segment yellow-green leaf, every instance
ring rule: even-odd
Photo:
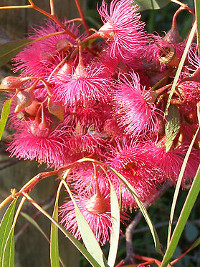
[[[4,130],[4,129],[6,125],[9,114],[11,104],[12,100],[10,99],[6,101],[5,102],[1,113],[0,126],[0,140],[1,140]]]
[[[15,198],[6,211],[1,221],[0,228],[0,266],[5,266],[5,267],[9,266],[9,267],[13,266],[14,267],[14,240],[13,236],[14,234],[14,229],[12,229],[12,226],[15,209],[16,203],[17,200]],[[4,265],[7,264],[9,265]]]

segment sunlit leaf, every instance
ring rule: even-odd
[[[102,267],[104,266],[108,266],[107,262],[102,251],[100,246],[98,242],[88,223],[80,211],[77,205],[69,188],[67,184],[65,182],[64,184],[73,202],[75,210],[76,218],[78,226],[78,228],[81,234],[81,236],[86,247],[88,251],[97,262],[99,267],[100,266]]]
[[[12,229],[7,240],[4,250],[3,254],[2,267],[14,267],[15,250],[14,233],[14,229]]]
[[[164,7],[170,3],[172,1],[170,0],[134,0],[134,4],[136,4],[140,7],[139,10],[140,11],[149,10],[160,9]]]
[[[191,152],[193,146],[196,138],[199,131],[199,128],[198,128],[191,142],[184,159],[179,175],[176,185],[175,190],[171,207],[170,216],[169,224],[168,229],[168,233],[167,246],[169,246],[169,244],[171,236],[171,232],[173,219],[175,210],[178,197],[182,181],[182,180],[186,166],[187,162]]]
[[[8,100],[6,100],[2,109],[0,123],[0,141],[1,139],[3,134],[7,121],[9,114],[11,104],[12,100],[10,99]]]
[[[135,190],[127,180],[119,173],[111,167],[107,166],[111,171],[117,175],[120,180],[124,183],[127,188],[132,194],[135,199],[136,202],[146,221],[148,225],[152,235],[154,242],[156,251],[157,251],[162,254],[161,249],[161,245],[155,228],[150,218],[144,205],[140,199],[139,198]]]
[[[174,105],[171,105],[169,108],[169,110],[167,118],[167,122],[165,126],[166,141],[165,144],[166,151],[167,153],[170,149],[172,145],[174,140],[178,133],[180,128],[180,122],[179,117],[180,117],[178,108]]]
[[[29,44],[33,42],[35,40],[21,39],[20,40],[16,40],[14,41],[8,42],[0,46],[0,67],[4,65],[8,62],[14,57],[25,47]]]
[[[111,218],[112,224],[111,228],[110,247],[108,258],[108,265],[111,267],[115,266],[115,262],[117,254],[119,240],[120,230],[120,208],[117,196],[115,191],[113,187],[111,182],[109,180],[110,184],[110,193],[111,211]]]
[[[175,228],[171,239],[168,247],[162,261],[161,267],[166,267],[169,262],[171,258],[173,255],[178,243],[188,219],[192,209],[195,203],[200,190],[200,166],[199,168],[193,182],[188,194],[177,223]]]
[[[81,243],[80,241],[79,241],[68,231],[59,223],[55,220],[40,206],[27,194],[25,192],[24,194],[27,200],[29,200],[31,204],[35,207],[44,215],[53,223],[57,226],[60,231],[71,241],[74,245],[83,255],[89,262],[92,266],[96,267],[100,267],[100,266],[97,262],[92,256]]]
[[[194,38],[196,31],[196,22],[194,22],[194,23],[191,30],[189,35],[187,41],[184,51],[179,64],[174,78],[173,82],[168,99],[166,107],[165,113],[167,116],[169,108],[172,97],[176,88],[177,83],[183,67],[185,61],[191,44]]]
[[[52,222],[51,227],[50,245],[50,252],[51,266],[54,267],[60,267],[59,260],[59,252],[58,235],[58,227],[54,224]],[[57,221],[58,221],[58,202],[60,194],[61,184],[58,189],[58,190],[55,202],[53,214],[52,218]]]
[[[0,266],[5,266],[5,267],[9,266],[14,266],[14,240],[13,236],[14,234],[14,230],[11,230],[15,210],[16,202],[17,201],[15,198],[6,211],[1,221],[0,228]],[[4,265],[4,263],[8,264],[10,265]]]

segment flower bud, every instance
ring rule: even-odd
[[[58,41],[56,45],[56,48],[58,52],[66,52],[70,51],[73,47],[73,45],[69,40],[65,39],[62,39]]]
[[[99,214],[104,213],[107,209],[107,205],[102,195],[98,193],[96,193],[96,194],[92,196],[89,200],[86,201],[85,206],[87,210],[91,213],[95,214]]]
[[[3,90],[10,91],[8,90],[18,89],[24,82],[29,80],[31,78],[29,77],[20,77],[9,76],[5,77],[2,81],[0,85],[0,89]]]
[[[172,27],[167,33],[164,37],[163,40],[169,43],[179,43],[181,42],[181,38],[177,29],[177,27]]]
[[[19,112],[20,110],[25,108],[30,105],[31,105],[32,101],[33,101],[33,97],[31,92],[29,91],[19,91],[16,96],[16,100],[17,104],[15,109],[15,113]]]
[[[63,121],[64,119],[64,113],[65,109],[63,105],[61,103],[55,102],[51,99],[53,98],[48,98],[48,108],[49,112],[58,118],[59,120]]]

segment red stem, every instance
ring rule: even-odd
[[[81,18],[82,23],[85,29],[89,36],[91,34],[88,26],[85,20],[85,17],[84,16],[78,0],[75,0],[76,5]]]

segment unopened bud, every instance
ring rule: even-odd
[[[86,201],[85,206],[87,210],[91,213],[95,214],[99,214],[104,213],[107,209],[107,205],[102,195],[99,195],[98,193],[94,195],[90,198],[90,199]]]
[[[167,33],[164,37],[163,40],[169,43],[179,43],[181,42],[181,38],[177,29],[177,27],[172,27]]]
[[[48,108],[49,112],[58,118],[59,120],[63,121],[64,119],[64,113],[65,109],[63,105],[61,103],[55,102],[51,99],[53,98],[48,98]]]
[[[0,85],[0,89],[3,90],[8,91],[6,90],[10,91],[8,90],[18,89],[22,84],[30,79],[30,77],[20,77],[8,76],[6,77],[2,80],[2,81]]]
[[[15,109],[15,113],[19,112],[20,110],[25,108],[29,106],[29,104],[30,106],[33,100],[33,97],[31,93],[29,92],[31,91],[19,91],[16,96],[16,100],[17,104]]]
[[[57,51],[62,52],[66,52],[70,51],[73,47],[73,45],[69,40],[65,39],[62,39],[58,41],[56,45],[56,47]]]

